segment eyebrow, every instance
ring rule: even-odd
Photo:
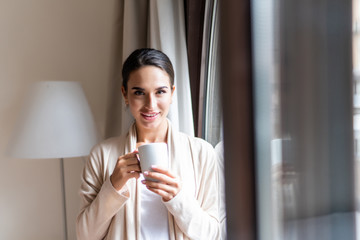
[[[145,91],[145,89],[143,88],[137,87],[133,87],[132,90],[138,90]],[[161,90],[162,89],[169,88],[166,86],[162,86],[157,88],[155,89],[157,90]]]

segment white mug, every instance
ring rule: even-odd
[[[151,167],[153,165],[154,165],[168,169],[168,153],[167,144],[165,143],[147,143],[149,144],[145,144],[138,147],[139,156],[140,160],[140,164],[142,172],[149,171],[153,171]],[[145,179],[155,181],[157,180],[155,180],[145,176]]]

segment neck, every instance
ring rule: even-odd
[[[137,138],[137,142],[139,143],[143,143],[162,142],[167,142],[167,137],[168,125],[167,121],[165,121],[156,128],[146,129],[148,128],[143,128],[139,127],[136,123]]]

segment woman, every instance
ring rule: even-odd
[[[124,63],[122,72],[123,80],[122,92],[125,102],[134,118],[135,122],[126,135],[106,140],[94,147],[84,169],[80,193],[82,200],[82,208],[77,220],[77,233],[78,239],[157,239],[219,239],[218,202],[218,190],[216,156],[214,150],[210,144],[201,139],[188,136],[175,130],[167,118],[175,88],[174,83],[174,70],[168,57],[162,52],[152,49],[138,49],[133,52]],[[153,172],[146,172],[142,174],[137,156],[137,147],[142,144],[152,142],[164,142],[168,144],[169,158],[169,169],[152,166]],[[143,174],[157,180],[157,182],[143,179]]]

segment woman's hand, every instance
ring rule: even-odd
[[[181,182],[179,178],[175,176],[167,170],[163,168],[156,166],[151,166],[154,171],[154,172],[145,171],[144,174],[147,177],[149,177],[158,181],[159,182],[156,182],[148,180],[143,180],[142,183],[145,184],[148,189],[157,194],[161,196],[164,202],[165,201],[166,202],[172,199],[180,192],[181,188]]]
[[[118,191],[123,188],[123,187],[130,178],[134,178],[138,179],[140,175],[140,168],[139,161],[137,157],[138,151],[135,151],[122,156],[121,155],[118,159],[113,172],[111,176],[110,175],[110,180],[114,188]]]

